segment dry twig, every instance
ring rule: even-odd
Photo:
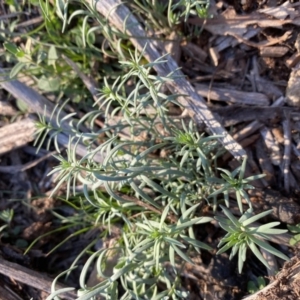
[[[14,263],[9,262],[5,260],[0,257],[0,273],[13,279],[17,281],[27,285],[46,292],[50,294],[51,292],[51,287],[53,279],[52,279],[45,275]],[[68,300],[72,300],[76,299],[76,295],[71,292],[66,292],[63,297],[64,299]],[[57,289],[65,288],[61,284],[57,284]]]
[[[50,121],[55,128],[57,126],[54,120],[50,119],[52,113],[55,107],[54,104],[34,90],[26,85],[17,80],[12,80],[6,76],[6,74],[4,70],[0,68],[0,85],[17,99],[24,101],[31,111],[45,116],[48,121]],[[67,134],[60,133],[57,137],[59,143],[65,147],[67,147],[69,142],[68,132],[71,130],[68,124],[64,122],[62,130]],[[77,155],[82,156],[86,155],[86,149],[84,145],[79,143],[76,148]],[[95,153],[97,154],[93,157],[95,161],[100,162],[104,159],[99,153]],[[64,112],[61,113],[61,119],[65,116]]]

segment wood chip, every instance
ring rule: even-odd
[[[184,42],[181,43],[181,48],[184,53],[190,57],[191,57],[197,61],[204,62],[208,56],[206,51],[202,50],[200,47],[193,43],[184,41]]]
[[[243,140],[239,140],[240,145],[244,148],[245,148],[251,145],[256,142],[257,138],[258,140],[260,136],[259,134],[252,134],[250,137],[242,139]],[[223,161],[227,161],[228,160],[231,158],[230,153],[226,153],[223,157]]]
[[[12,116],[16,116],[17,112],[9,103],[4,101],[0,101],[0,115]]]
[[[297,156],[298,160],[300,160],[300,151],[295,144],[292,144],[292,149],[295,155]],[[300,170],[300,164],[299,166],[299,172]],[[296,164],[298,162],[297,160]]]
[[[266,175],[264,178],[268,183],[271,187],[272,186],[275,184],[274,169],[270,159],[268,155],[267,156],[267,151],[262,139],[260,138],[256,143],[256,154],[259,164],[261,168],[262,173]]]
[[[237,103],[246,105],[261,106],[269,106],[270,102],[267,96],[261,93],[249,92],[238,91],[234,89],[222,88],[214,87],[214,85],[210,91],[208,86],[204,84],[194,84],[196,92],[203,97],[208,97],[208,93],[211,100],[222,101],[226,102]]]
[[[297,160],[295,161],[291,164],[292,173],[294,174],[294,175],[298,183],[299,181],[300,183],[300,161],[298,160]],[[294,151],[296,147],[293,147],[293,151],[298,157],[299,160],[300,157],[300,155],[299,150]]]
[[[0,257],[0,273],[13,279],[19,282],[30,286],[42,291],[44,291],[50,294],[51,292],[51,287],[53,279],[39,272],[34,271],[17,264],[9,262],[5,260]],[[76,294],[69,291],[63,294],[63,298],[69,300],[73,300],[77,298]],[[56,289],[65,288],[61,284],[57,284]]]
[[[271,131],[267,127],[263,127],[260,131],[261,134],[266,146],[269,151],[271,160],[273,165],[280,165],[282,161],[282,157],[279,145],[275,139],[274,138]]]
[[[271,47],[265,47],[260,49],[260,55],[263,57],[281,57],[285,55],[289,50],[289,48],[284,46],[275,46]]]
[[[295,9],[286,5],[289,3],[288,1],[283,4],[279,6],[275,7],[270,7],[262,9],[257,10],[258,12],[266,14],[274,17],[277,19],[284,20],[290,15],[292,15],[293,17]]]
[[[288,83],[286,90],[286,100],[288,104],[288,105],[298,107],[300,107],[300,63],[291,71]]]
[[[219,53],[220,52],[229,47],[234,47],[240,44],[240,42],[236,40],[233,36],[225,36],[223,40],[215,46],[215,47]],[[248,30],[247,32],[243,34],[243,38],[247,40],[248,40],[257,35],[262,30],[259,28],[248,28]],[[215,44],[217,42],[216,40]],[[222,35],[221,37],[223,37]]]
[[[263,14],[255,12],[244,15],[237,15],[233,7],[229,6],[222,14],[215,17],[211,19],[191,18],[187,19],[189,23],[202,26],[211,33],[215,35],[230,35],[230,33],[235,33],[241,36],[245,34],[247,30],[251,25],[255,26],[259,26],[261,28],[266,28],[270,27],[277,28],[282,28],[283,25],[288,24],[292,24],[299,25],[299,17],[292,19],[279,20],[277,19],[271,19],[267,17]]]
[[[227,127],[235,125],[239,123],[246,122],[250,122],[256,120],[263,123],[271,123],[280,121],[283,117],[284,111],[292,108],[284,107],[286,108],[272,107],[248,107],[237,105],[231,105],[224,107],[212,107],[212,111],[217,114],[221,117],[223,126]],[[273,128],[272,131],[273,133]]]
[[[272,133],[276,140],[279,144],[284,144],[284,138],[283,133],[281,129],[282,128],[276,127],[275,127],[271,129]]]
[[[286,59],[285,63],[288,68],[292,68],[296,66],[296,65],[300,63],[300,53],[294,53],[292,56],[287,59]]]
[[[275,299],[273,300],[282,299],[295,299],[299,298],[299,286],[300,280],[299,276],[300,272],[300,260],[299,256],[295,256],[290,261],[285,263],[282,270],[278,273],[276,275],[272,282],[265,287],[254,294],[248,296],[242,299],[247,300],[264,300]],[[275,295],[279,295],[278,297]]]
[[[244,140],[247,137],[251,135],[263,126],[263,124],[257,121],[253,121],[238,132],[233,135],[234,138],[238,141]]]
[[[36,129],[34,120],[28,117],[24,119],[0,128],[0,155],[2,155],[20,147],[27,145],[27,143],[34,140],[34,133]]]
[[[170,53],[171,57],[178,63],[179,63],[181,55],[181,51],[180,42],[181,38],[180,37],[176,31],[172,31],[170,35],[166,38],[165,47],[166,52],[169,53]],[[191,42],[190,44],[192,44]]]
[[[216,51],[220,52],[229,47],[230,47],[235,40],[233,37],[229,36],[220,36],[216,38],[214,42],[214,47],[218,50]]]
[[[219,53],[217,49],[218,48],[213,47],[209,47],[209,51],[210,57],[212,61],[212,62],[215,67],[219,65],[218,64],[220,57]]]
[[[262,92],[270,98],[268,99],[272,99],[273,100],[283,96],[283,93],[281,89],[276,86],[273,82],[259,76],[256,76],[255,74],[254,79],[256,86],[258,92]]]
[[[284,196],[276,190],[268,189],[259,190],[259,189],[254,190],[249,190],[250,201],[251,201],[256,212],[257,213],[271,209],[272,209],[270,216],[279,221],[283,223],[292,224],[298,224],[300,219],[300,205],[291,198],[288,198]],[[289,239],[287,239],[285,245],[289,245]],[[292,236],[293,235],[285,233],[284,235]],[[274,238],[275,239],[277,238],[277,234]],[[279,240],[277,243],[280,244]]]
[[[264,41],[257,43],[249,41],[243,37],[238,35],[234,33],[228,33],[231,35],[236,38],[239,42],[251,47],[258,48],[262,48],[274,45],[280,43],[284,42],[291,37],[292,31],[287,31],[280,37],[270,39],[269,37],[269,41]]]

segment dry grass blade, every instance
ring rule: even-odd
[[[0,300],[22,300],[22,298],[21,298],[5,286],[4,287],[0,286]]]

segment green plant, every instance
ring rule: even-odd
[[[100,111],[104,111],[107,127],[88,133],[80,132],[78,124],[86,123],[87,118],[93,120],[102,113],[98,110],[85,116],[69,133],[78,144],[81,140],[86,146],[87,154],[80,160],[76,159],[75,148],[68,146],[66,159],[63,155],[57,156],[60,163],[52,172],[58,173],[58,183],[56,189],[67,181],[67,191],[75,193],[75,186],[77,182],[83,183],[85,199],[100,211],[105,209],[97,219],[105,227],[117,223],[122,224],[122,233],[113,248],[118,254],[119,259],[113,271],[113,275],[108,278],[103,274],[110,249],[103,249],[93,254],[84,267],[80,281],[81,288],[79,299],[89,299],[96,295],[101,294],[107,298],[118,299],[144,298],[148,299],[175,299],[183,297],[180,288],[180,270],[187,263],[193,263],[192,256],[201,249],[210,250],[210,246],[198,241],[194,232],[194,226],[213,220],[201,213],[201,206],[207,204],[216,208],[217,202],[216,196],[223,193],[226,204],[231,188],[239,193],[238,204],[242,202],[242,197],[249,201],[244,190],[252,187],[248,183],[260,175],[244,179],[246,158],[241,166],[231,173],[227,170],[218,168],[216,163],[220,147],[215,136],[204,136],[199,134],[193,122],[179,122],[170,117],[167,112],[169,103],[177,104],[176,97],[163,94],[159,91],[163,83],[172,80],[172,74],[167,78],[161,78],[150,73],[153,64],[141,64],[142,54],[131,55],[131,61],[120,62],[128,70],[126,75],[117,79],[111,87],[106,81],[99,98]],[[269,211],[253,216],[251,209],[247,210],[238,221],[227,208],[221,206],[226,218],[218,216],[216,218],[222,228],[228,232],[219,244],[221,253],[232,247],[231,258],[239,251],[239,272],[241,272],[248,247],[269,268],[256,245],[283,259],[289,258],[262,240],[268,240],[270,234],[280,234],[286,231],[272,228],[280,223],[275,222],[259,226],[249,226],[254,222],[270,213]],[[97,273],[106,280],[92,288],[88,288],[85,283],[87,271],[96,258]],[[125,94],[123,88],[127,81],[133,78],[137,83],[133,92]],[[100,133],[105,134],[108,138],[98,147],[92,147]],[[105,157],[102,163],[96,163],[93,159],[94,155],[99,152]],[[125,292],[122,297],[118,296],[118,286],[120,282]],[[161,290],[157,283],[165,284],[166,290]],[[116,121],[118,113],[123,116],[120,121]],[[165,62],[163,58],[154,64]],[[41,121],[38,128],[42,132]],[[127,138],[121,138],[126,132]],[[161,156],[166,151],[168,156]],[[221,170],[221,177],[217,176]]]
[[[299,243],[300,239],[300,224],[295,224],[297,225],[287,225],[289,231],[295,234],[290,240],[289,242],[291,246],[294,246]]]
[[[245,190],[249,189],[253,189],[253,186],[249,185],[249,182],[264,177],[264,174],[251,176],[247,178],[244,178],[245,171],[246,165],[246,161],[245,159],[240,167],[236,168],[233,172],[220,168],[217,169],[221,171],[221,177],[225,180],[220,184],[221,188],[211,194],[211,197],[215,196],[223,192],[225,198],[225,202],[228,208],[229,206],[229,193],[234,190],[238,204],[239,209],[241,213],[243,213],[242,198],[246,200],[251,209],[251,202]]]
[[[222,253],[231,248],[230,260],[238,253],[238,265],[239,273],[241,273],[246,257],[246,252],[249,247],[256,257],[268,268],[271,268],[260,252],[257,247],[258,246],[275,255],[285,260],[289,260],[288,257],[266,242],[269,238],[269,235],[280,234],[287,232],[287,230],[277,229],[272,228],[280,224],[280,222],[272,222],[259,226],[255,225],[250,227],[251,224],[271,213],[273,210],[266,211],[256,215],[252,215],[252,209],[247,210],[238,220],[226,207],[221,206],[222,209],[227,218],[219,216],[215,217],[223,229],[228,232],[221,240],[218,247],[224,246],[216,253],[218,254]]]
[[[200,203],[209,195],[210,188],[206,183],[213,174],[212,166],[215,157],[213,153],[217,146],[216,137],[200,137],[191,121],[187,127],[183,122],[180,130],[165,112],[170,101],[176,103],[176,98],[159,93],[161,85],[172,78],[161,78],[149,74],[151,65],[140,65],[141,55],[134,54],[131,62],[124,62],[123,65],[131,67],[127,75],[120,79],[111,87],[107,84],[102,90],[102,106],[106,105],[107,121],[120,111],[126,121],[89,134],[79,132],[77,127],[70,132],[77,141],[82,140],[87,146],[87,155],[78,161],[75,155],[75,149],[70,146],[65,159],[62,155],[57,157],[61,163],[52,171],[59,173],[57,188],[66,181],[69,192],[78,180],[83,183],[86,199],[94,206],[100,209],[107,206],[107,214],[101,218],[103,226],[117,221],[123,223],[123,234],[116,246],[121,254],[120,261],[116,267],[115,275],[90,291],[81,280],[82,296],[86,297],[112,290],[116,293],[118,278],[126,290],[124,300],[134,295],[154,295],[158,292],[156,282],[163,282],[170,287],[169,296],[174,297],[180,292],[177,287],[180,281],[176,266],[179,257],[188,262],[192,262],[186,252],[203,248],[210,249],[208,245],[196,240],[192,225],[210,221],[211,217],[197,216]],[[135,91],[125,98],[121,95],[122,87],[130,77],[143,78],[138,84]],[[107,141],[94,150],[91,146],[92,142],[102,132],[108,135]],[[102,164],[96,164],[92,157],[97,151],[106,155]],[[131,136],[129,141],[121,141],[118,133],[128,128]],[[156,153],[156,159],[153,158],[154,153],[163,150],[170,151],[170,159],[162,159]],[[165,262],[171,262],[173,268],[172,272],[176,279],[174,283],[168,278],[169,270],[165,267]],[[146,141],[134,141],[137,131],[148,133]],[[104,265],[106,250],[94,254],[99,256],[99,265]],[[107,201],[99,193],[100,185],[110,197]],[[155,115],[148,115],[144,111],[145,107],[155,108]],[[156,195],[153,199],[145,190],[147,188],[153,190]],[[121,193],[124,188],[129,189],[130,199]],[[140,279],[138,284],[132,284],[132,276]],[[156,127],[164,124],[164,133]],[[93,197],[88,194],[89,188],[93,190]],[[40,133],[44,122],[39,122]],[[162,59],[154,63],[164,63]],[[83,270],[87,270],[91,260]],[[46,124],[44,128],[47,132],[48,128]],[[95,116],[100,113],[95,111]]]
[[[209,1],[207,0],[184,0],[174,1],[174,5],[172,0],[170,0],[169,3],[169,11],[168,15],[169,19],[169,22],[174,20],[174,13],[178,8],[179,10],[179,17],[184,17],[184,21],[186,22],[189,16],[192,15],[196,15],[201,18],[207,18],[208,16]]]
[[[12,226],[12,223],[14,215],[14,210],[12,209],[8,209],[0,211],[0,221],[2,221],[6,224],[0,226],[0,240],[3,239],[8,239],[16,246],[20,248],[25,248],[29,245],[28,244],[24,239],[20,238],[20,233],[22,229],[21,226]]]
[[[14,215],[14,211],[11,209],[6,209],[8,210],[4,210],[0,211],[0,221],[1,219],[5,224],[0,227],[0,233],[2,233],[1,237],[2,236],[5,229],[9,227]]]
[[[182,299],[190,295],[181,288],[181,272],[187,263],[193,264],[193,257],[202,251],[212,251],[211,247],[196,238],[195,227],[203,229],[203,224],[212,221],[221,202],[229,206],[229,194],[234,190],[239,210],[243,212],[242,199],[252,208],[246,191],[252,187],[249,183],[263,175],[245,177],[246,157],[241,166],[232,172],[217,166],[218,158],[225,151],[217,141],[218,137],[200,133],[193,121],[177,118],[167,113],[171,107],[179,108],[178,95],[163,93],[163,86],[175,80],[173,72],[164,77],[156,75],[152,67],[157,64],[164,64],[166,57],[148,63],[143,57],[143,52],[134,51],[127,37],[113,28],[90,7],[77,7],[73,1],[57,1],[53,7],[47,2],[40,1],[49,40],[41,42],[35,40],[36,49],[28,52],[6,42],[6,48],[15,60],[28,54],[32,60],[24,65],[19,65],[11,74],[16,75],[21,70],[40,78],[56,76],[65,79],[66,64],[61,59],[62,53],[77,63],[81,71],[87,73],[95,61],[103,63],[103,73],[97,73],[100,89],[94,112],[90,108],[77,120],[69,122],[76,113],[61,116],[63,105],[58,104],[48,120],[43,115],[37,123],[37,142],[41,147],[49,134],[48,146],[52,140],[58,152],[58,165],[50,172],[57,175],[53,193],[66,186],[66,201],[80,210],[76,218],[66,217],[54,213],[64,224],[58,231],[79,225],[83,226],[71,236],[101,225],[109,233],[117,226],[121,226],[121,233],[110,248],[93,252],[83,268],[79,280],[80,286],[78,300],[93,299],[99,294],[108,299]],[[221,253],[232,247],[231,258],[239,251],[239,271],[241,272],[248,247],[268,267],[258,250],[257,245],[284,259],[289,259],[261,239],[268,240],[268,234],[278,234],[286,231],[272,228],[279,222],[250,227],[253,222],[271,212],[265,212],[253,217],[250,208],[238,221],[227,208],[221,206],[226,217],[215,217],[222,228],[228,232],[219,244]],[[186,0],[168,3],[168,22],[171,26],[182,18],[187,19],[192,12],[201,15],[207,13],[208,1],[190,1]],[[166,12],[166,6],[159,6],[157,1],[135,1],[132,5],[140,12],[146,7],[157,11],[144,23],[164,27],[167,20],[159,20]],[[59,82],[58,88],[48,89],[63,99],[69,98],[69,89],[82,87],[75,76]],[[87,287],[86,281],[89,268],[94,265],[103,280],[95,287]],[[62,132],[70,137],[70,142],[66,152],[60,152],[56,136]],[[117,258],[111,276],[104,275],[112,251]],[[52,294],[46,299],[53,299],[69,289],[55,291],[56,278],[52,286]],[[76,147],[80,144],[85,146],[87,154],[80,158],[76,156]],[[107,67],[102,57],[119,58],[120,64],[113,60],[113,68]],[[83,185],[83,195],[78,195],[76,189],[77,184]],[[65,29],[72,20],[77,24],[69,32]],[[47,52],[46,58],[38,60],[40,51]],[[99,162],[94,159],[99,152],[103,160]],[[204,213],[204,207],[212,208],[208,215]],[[97,123],[99,118],[105,122],[100,128]],[[65,39],[55,32],[65,31]],[[102,42],[96,41],[95,33],[101,36]],[[55,14],[64,22],[60,27]],[[71,268],[60,275],[70,272],[74,267],[75,261]],[[118,294],[120,285],[123,290],[122,296]],[[70,4],[74,5],[68,17]],[[30,68],[37,67],[37,74]],[[34,58],[40,63],[33,64]],[[68,127],[62,126],[68,121]],[[78,197],[81,205],[77,205]]]
[[[247,289],[249,293],[253,294],[262,289],[266,286],[266,282],[264,278],[265,277],[260,276],[258,277],[257,277],[255,281],[252,281],[250,280],[247,285]]]

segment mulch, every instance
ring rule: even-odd
[[[264,178],[253,183],[256,188],[250,195],[256,212],[273,208],[272,219],[287,224],[296,224],[300,222],[300,32],[300,1],[256,0],[244,0],[218,1],[211,1],[209,12],[213,17],[205,20],[190,16],[187,24],[179,26],[188,38],[179,37],[177,28],[168,38],[167,48],[200,99],[204,100],[207,109],[249,156],[246,176],[262,173],[267,174]],[[1,82],[0,101],[0,174],[0,210],[14,209],[14,218],[7,234],[0,237],[0,300],[23,299],[45,300],[50,290],[52,277],[69,267],[75,258],[91,242],[91,237],[74,237],[53,253],[47,254],[58,242],[70,235],[74,229],[67,230],[59,236],[51,235],[43,237],[27,255],[22,254],[29,244],[41,235],[59,227],[49,210],[58,207],[62,215],[75,213],[61,203],[58,197],[52,198],[47,197],[54,187],[53,178],[45,176],[55,164],[55,160],[43,148],[37,155],[32,143],[33,121],[30,117],[17,116],[18,110],[14,96],[21,99],[22,95],[12,93],[12,84]],[[217,257],[204,252],[196,266],[188,266],[183,275],[184,287],[191,291],[191,299],[240,299],[247,296],[247,282],[260,275],[265,276],[269,283],[262,291],[245,298],[249,300],[278,299],[299,299],[299,253],[289,246],[290,235],[284,235],[281,240],[272,241],[293,259],[285,264],[278,260],[280,272],[276,275],[268,273],[262,265],[250,255],[245,266],[243,275],[237,275],[236,260],[230,261],[227,254]],[[21,81],[14,88],[22,85],[31,97],[26,103],[43,111],[46,99]],[[221,235],[214,225],[208,224],[206,228],[207,235],[198,237],[217,245]],[[236,159],[229,153],[223,157],[222,163],[234,169],[238,164]],[[65,284],[78,287],[79,267],[68,279]],[[79,262],[82,266],[87,257],[83,256]],[[195,36],[190,33],[198,31],[202,34]],[[40,280],[28,280],[29,276]],[[0,67],[0,78],[4,74]]]

